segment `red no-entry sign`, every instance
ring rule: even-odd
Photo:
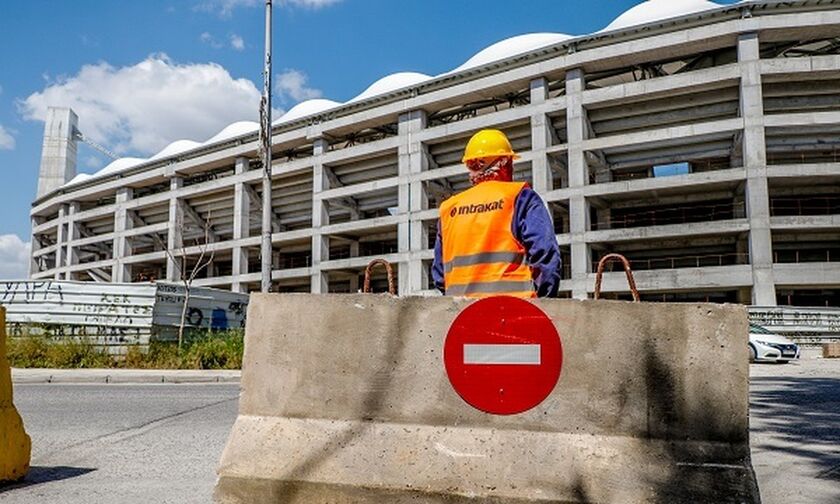
[[[493,414],[506,415],[524,412],[540,404],[553,390],[559,378],[562,362],[562,349],[559,335],[549,317],[536,306],[522,299],[505,296],[485,298],[472,304],[456,317],[448,332],[444,347],[444,359],[447,375],[454,389],[467,403],[480,410]]]

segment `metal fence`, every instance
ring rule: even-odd
[[[749,311],[750,321],[766,328],[771,331],[791,338],[800,343],[815,344],[833,341],[840,341],[840,308],[817,308],[784,306],[770,307],[750,306]]]
[[[129,345],[146,345],[152,340],[171,340],[176,338],[185,296],[184,285],[163,282],[119,284],[45,280],[41,281],[0,281],[0,304],[7,308],[7,332],[12,337],[33,333],[45,333],[57,338],[77,338],[102,346],[123,347]],[[248,295],[193,286],[187,308],[186,326],[195,329],[226,329],[244,327]]]

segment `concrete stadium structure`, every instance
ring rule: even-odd
[[[346,104],[320,99],[302,103],[275,122],[273,130],[273,287],[285,292],[350,292],[358,289],[363,268],[375,256],[396,264],[400,294],[427,292],[439,202],[469,185],[459,158],[471,133],[493,126],[506,132],[521,155],[515,178],[529,181],[550,207],[564,261],[561,295],[584,299],[594,290],[593,264],[605,253],[620,252],[632,260],[642,297],[652,300],[706,300],[772,305],[840,306],[840,2],[831,0],[749,1],[725,7],[702,0],[651,0],[633,8],[601,32],[589,35],[531,34],[500,42],[444,75],[398,74],[386,77]],[[52,109],[47,121],[38,197],[32,207],[32,277],[121,282],[156,278],[177,279],[178,269],[166,248],[195,262],[207,234],[215,260],[196,284],[245,292],[259,289],[261,176],[255,123],[235,123],[207,142],[177,141],[149,160],[121,159],[94,175],[75,175],[76,116],[68,109]],[[609,272],[603,289],[615,297],[626,289],[622,273]]]

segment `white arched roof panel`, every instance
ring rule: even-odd
[[[202,145],[201,143],[189,140],[178,140],[171,143],[162,150],[150,158],[150,160],[160,159],[176,155],[177,154],[191,150]]]
[[[502,60],[538,49],[560,43],[573,37],[570,35],[558,33],[532,33],[512,37],[496,43],[484,49],[476,54],[452,72],[456,72],[472,68],[480,67],[489,64],[493,62]]]
[[[103,176],[120,172],[130,168],[144,163],[150,160],[147,159],[127,157],[115,160],[102,169],[97,172],[92,176],[96,177]]]
[[[307,116],[317,114],[341,105],[341,103],[326,99],[312,99],[301,102],[293,107],[277,120],[272,123],[275,124],[290,122]]]
[[[348,102],[353,102],[362,101],[372,97],[385,94],[415,85],[433,78],[431,76],[415,72],[401,72],[389,75],[378,80],[371,85],[363,92]]]
[[[647,24],[717,8],[723,6],[707,0],[646,0],[626,11],[601,31],[604,32],[624,29],[634,26]]]
[[[65,186],[69,186],[81,183],[94,177],[91,174],[81,173],[75,176],[75,177],[65,184]]]
[[[205,142],[204,145],[207,145],[221,141],[255,132],[259,130],[259,125],[257,122],[249,121],[239,121],[227,126],[214,136]]]

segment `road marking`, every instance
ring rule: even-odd
[[[464,344],[464,364],[515,365],[541,365],[541,345],[537,344]]]

